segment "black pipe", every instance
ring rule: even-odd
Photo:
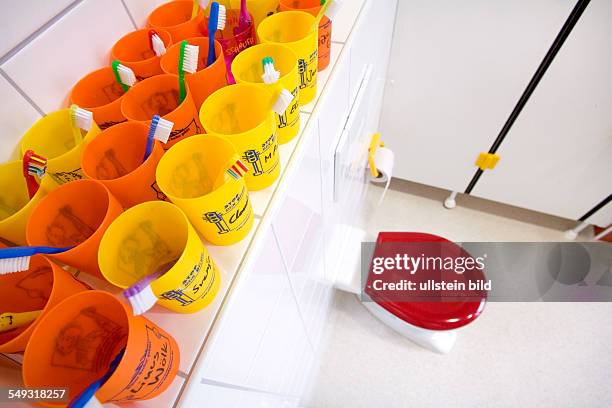
[[[579,0],[576,4],[555,40],[536,71],[506,122],[488,152],[494,155],[500,146],[523,109],[537,86],[556,56],[559,51],[590,2],[590,0]],[[464,194],[470,194],[483,173],[483,170],[478,169],[466,189]]]
[[[579,221],[583,222],[587,220],[589,218],[595,213],[612,201],[612,195],[611,193],[608,197],[603,200],[597,205],[580,218]]]

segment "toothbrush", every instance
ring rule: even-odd
[[[286,89],[282,89],[277,100],[273,103],[272,110],[279,115],[283,115],[284,113],[290,105],[294,98],[294,96],[291,92]]]
[[[130,303],[132,307],[134,316],[140,315],[151,309],[157,301],[157,297],[152,290],[150,284],[164,273],[161,269],[155,272],[146,276],[128,288],[123,291],[123,294]]]
[[[81,129],[85,130],[86,132],[90,132],[93,122],[93,115],[90,111],[80,108],[78,105],[74,104],[70,108],[70,114],[73,133],[74,134],[75,146],[81,142],[83,138],[81,131]]]
[[[326,0],[322,6],[318,14],[315,19],[315,20],[311,29],[313,31],[318,29],[320,22],[325,15],[331,20],[332,20],[338,12],[342,6],[342,0]]]
[[[214,63],[216,58],[215,53],[215,47],[214,40],[215,34],[217,30],[224,30],[226,23],[226,10],[225,6],[221,5],[217,2],[213,2],[211,6],[208,24],[208,28],[209,46],[208,54],[207,67]]]
[[[152,152],[154,141],[158,140],[163,143],[167,143],[173,128],[174,123],[169,121],[162,118],[158,115],[154,115],[149,130],[145,152],[143,162],[146,161]]]
[[[179,105],[186,98],[185,72],[193,74],[197,71],[199,52],[199,46],[190,45],[186,40],[183,40],[180,45],[180,51],[178,64],[179,86]]]
[[[160,36],[154,31],[156,30],[149,30],[148,34],[149,38],[149,43],[150,47],[154,52],[157,57],[159,57],[163,56],[166,52],[166,48],[164,43]]]
[[[29,196],[30,199],[34,197],[39,188],[39,184],[36,179],[35,176],[42,179],[46,172],[47,164],[47,159],[34,153],[32,150],[28,150],[24,155],[22,162],[22,170],[24,178],[25,178]]]
[[[280,77],[280,71],[277,71],[274,66],[274,61],[272,57],[266,57],[262,59],[263,70],[264,72],[262,76],[264,83],[271,85],[277,82]],[[283,115],[286,110],[294,99],[293,93],[286,89],[281,89],[279,96],[272,106],[272,110],[279,115]]]
[[[0,276],[6,274],[25,271],[29,269],[31,256],[38,254],[56,254],[64,252],[73,248],[74,247],[65,247],[61,248],[41,246],[35,246],[31,247],[18,247],[0,248]]]
[[[117,368],[125,352],[125,348],[123,348],[111,362],[107,371],[102,377],[92,383],[74,399],[67,405],[71,408],[103,408],[103,406],[95,396],[95,394],[113,374]]]
[[[111,65],[115,76],[116,81],[120,84],[126,93],[132,85],[133,86],[136,82],[136,77],[133,71],[129,68],[121,64],[118,60],[114,60]]]
[[[248,167],[239,159],[226,171],[233,179],[238,180],[244,176],[248,171]]]
[[[249,13],[247,9],[247,4],[246,0],[241,0],[239,20],[238,26],[234,27],[234,35],[239,35],[241,31],[244,31],[252,22]]]
[[[10,330],[28,325],[34,321],[42,312],[42,310],[35,310],[37,311],[21,312],[7,312],[0,314],[0,333],[5,332]]]
[[[269,57],[265,57],[262,61],[263,69],[264,72],[262,76],[262,79],[265,84],[274,84],[279,80],[280,76],[280,71],[275,70],[274,62],[273,58]]]
[[[235,158],[230,159],[227,168],[227,170],[220,173],[215,180],[212,187],[213,190],[218,188],[224,184],[228,175],[235,180],[238,180],[248,173],[249,169],[243,161]]]
[[[200,9],[205,10],[208,6],[210,0],[194,0],[193,2],[193,6],[192,10],[191,19],[194,19],[197,15]]]

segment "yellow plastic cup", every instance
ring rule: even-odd
[[[48,159],[46,175],[43,179],[42,184],[49,182],[60,185],[85,177],[80,165],[81,161],[81,155],[85,145],[101,132],[94,121],[92,127],[83,137],[81,141],[76,144],[73,130],[70,109],[63,109],[51,113],[40,119],[26,132],[21,141],[21,152],[22,156],[28,150],[32,150],[37,154]]]
[[[268,89],[276,98],[284,88],[293,94],[294,100],[282,115],[275,115],[278,132],[279,144],[287,143],[299,133],[300,124],[299,103],[299,86],[297,70],[297,56],[290,48],[280,44],[258,44],[243,51],[233,60],[232,69],[236,83],[253,83]],[[263,72],[262,61],[266,57],[273,57],[275,69],[281,72],[281,78],[274,84],[268,85],[263,82],[262,77]]]
[[[158,166],[156,178],[158,186],[167,197],[184,211],[196,229],[210,242],[216,245],[230,245],[243,239],[252,228],[254,216],[247,189],[243,177],[238,180],[226,175],[225,171],[239,158],[235,148],[226,138],[210,135],[197,135],[176,144],[163,156]]]
[[[54,183],[44,183],[39,189],[32,199],[29,198],[27,187],[22,171],[22,160],[0,164],[0,238],[18,245],[23,246],[27,245],[26,238],[26,227],[30,214],[39,202],[47,193],[49,188]]]
[[[253,16],[255,28],[256,29],[263,20],[267,17],[277,12],[279,7],[279,0],[247,0],[247,8],[251,15]],[[236,9],[240,9],[241,0],[231,0],[230,2],[231,8]]]
[[[200,110],[200,121],[208,133],[218,136],[225,136],[235,147],[244,163],[250,168],[246,176],[246,183],[249,190],[261,190],[273,184],[280,174],[280,165],[277,134],[277,129],[272,108],[274,99],[272,94],[267,90],[257,85],[242,83],[221,88],[210,96],[203,104]]]
[[[316,19],[310,14],[303,11],[284,11],[268,17],[262,21],[257,30],[260,43],[282,43],[292,49],[298,57],[298,73],[300,81],[300,103],[304,105],[310,102],[316,97],[317,87],[318,61],[318,28],[312,29]]]
[[[150,286],[160,305],[178,313],[191,313],[202,309],[212,302],[218,291],[221,277],[220,272],[203,244],[201,239],[182,211],[172,203],[157,201],[152,201],[137,205],[126,211],[111,224],[102,238],[98,255],[98,261],[102,273],[107,280],[118,287],[127,288],[143,278],[161,270],[168,270],[151,282]]]

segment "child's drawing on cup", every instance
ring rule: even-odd
[[[96,167],[96,177],[100,180],[109,180],[118,178],[123,176],[127,174],[128,172],[117,158],[116,153],[114,149],[107,149],[103,155],[102,158]]]
[[[203,214],[202,219],[207,222],[215,225],[219,234],[223,235],[224,234],[241,229],[250,220],[252,209],[246,187],[243,186],[240,192],[233,197],[229,202],[225,203],[223,209],[219,208],[218,211],[210,211]]]
[[[142,110],[148,114],[146,115],[152,117],[156,114],[162,116],[166,115],[177,108],[179,99],[179,92],[175,89],[163,92],[156,92],[143,102],[141,106]]]
[[[50,296],[53,283],[53,278],[52,269],[47,266],[40,266],[33,270],[32,270],[15,285],[16,288],[24,292],[23,296],[33,299],[39,299],[46,303]]]
[[[56,183],[60,185],[68,183],[72,181],[83,179],[84,175],[81,168],[78,168],[70,171],[48,172],[47,174],[53,178]]]
[[[127,343],[127,330],[123,327],[99,312],[94,306],[82,310],[72,321],[63,327],[55,340],[55,346],[52,357],[51,366],[62,367],[94,373],[104,370],[108,367],[108,363],[114,358],[114,354]]]
[[[317,65],[318,51],[315,50],[309,57],[308,61],[304,59],[298,59],[298,72],[300,79],[300,89],[309,88],[316,86]]]
[[[125,237],[121,245],[120,252],[118,258],[118,269],[127,274],[135,279],[139,279],[148,274],[155,272],[158,267],[173,260],[172,251],[168,245],[154,229],[151,221],[144,221],[139,224],[138,228]]]
[[[51,245],[60,247],[65,246],[73,246],[82,243],[94,233],[94,229],[87,225],[82,219],[75,215],[70,205],[66,205],[60,208],[55,218],[46,228],[46,236],[48,241]]]
[[[146,334],[146,341],[145,349],[141,352],[142,356],[136,370],[132,376],[126,387],[110,398],[110,401],[118,402],[139,399],[145,399],[158,390],[166,382],[172,370],[178,363],[178,351],[174,349],[172,342],[167,334],[161,332],[156,326],[145,324]]]
[[[251,149],[244,152],[242,157],[252,168],[252,176],[259,176],[266,173],[269,174],[273,173],[280,163],[278,152],[278,143],[275,131],[262,145],[260,150]]]
[[[182,137],[191,135],[200,134],[202,130],[201,129],[194,117],[188,124],[182,128],[172,130],[170,134],[169,139],[171,141],[182,138]]]
[[[103,93],[106,97],[109,103],[114,101],[121,97],[124,93],[123,89],[120,84],[115,81],[114,81],[101,88]]]
[[[179,286],[173,289],[164,292],[159,296],[163,299],[177,302],[182,307],[188,306],[199,299],[204,299],[212,290],[218,278],[216,265],[205,249],[203,247],[198,263],[192,266],[188,273],[182,280]]]
[[[174,190],[180,192],[182,197],[198,197],[209,193],[212,189],[212,180],[206,170],[203,160],[202,154],[198,153],[193,153],[191,157],[192,161],[185,161],[173,169],[171,179],[171,184]]]

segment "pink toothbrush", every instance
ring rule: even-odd
[[[238,35],[241,31],[242,32],[249,27],[247,26],[252,23],[247,7],[246,0],[241,0],[241,5],[240,9],[239,22],[238,26],[234,28],[234,35]]]

